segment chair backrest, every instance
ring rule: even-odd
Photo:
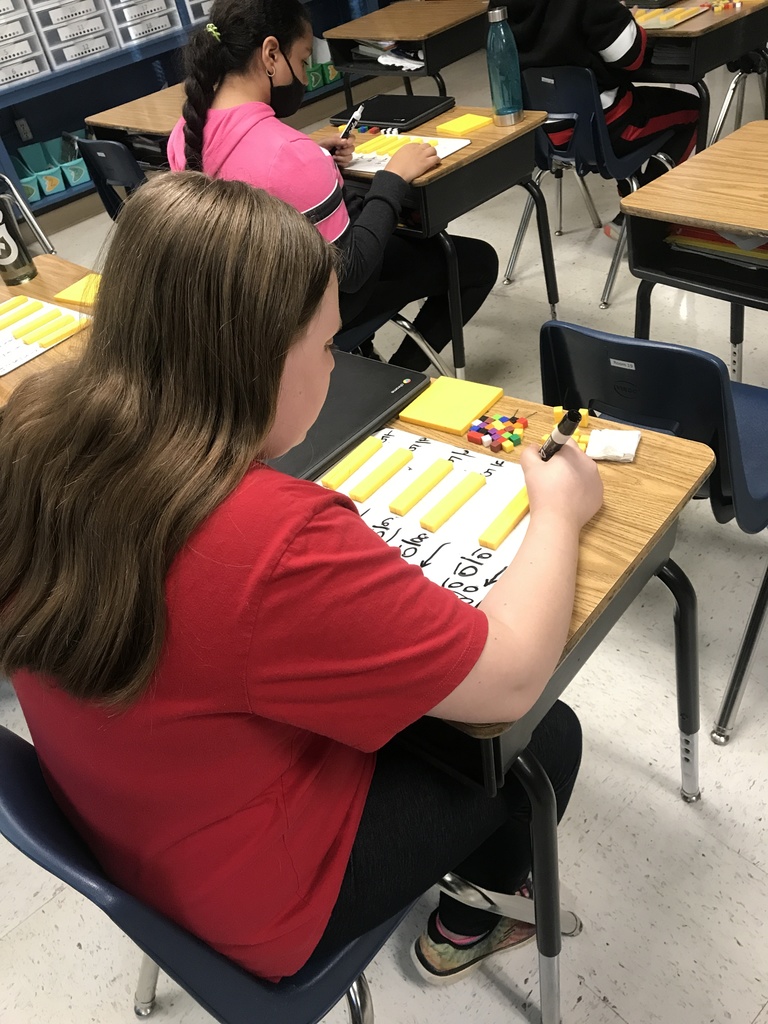
[[[542,325],[540,336],[540,365],[544,403],[585,408],[619,421],[669,433],[709,445],[717,456],[717,465],[710,479],[709,498],[715,518],[722,523],[735,517],[741,529],[751,533],[764,529],[768,520],[768,459],[755,459],[753,436],[762,437],[760,425],[768,414],[768,390],[747,385],[732,384],[724,362],[710,353],[687,347],[613,335],[553,320]],[[765,464],[761,480],[749,473],[746,466]]]
[[[29,858],[62,880],[100,907],[127,935],[221,1024],[251,1024],[255,1021],[279,1021],[283,1024],[315,1024],[335,1005],[370,962],[410,908],[406,908],[384,924],[349,944],[332,958],[312,959],[299,973],[275,985],[255,977],[210,948],[206,944],[110,882],[53,800],[45,781],[32,745],[8,730],[0,726],[0,833]]]
[[[352,352],[368,339],[394,316],[398,314],[397,308],[386,312],[382,312],[366,321],[355,326],[344,328],[334,337],[334,345],[342,351]]]
[[[582,67],[541,67],[526,69],[522,74],[525,106],[530,109],[547,111],[549,119],[562,120],[563,127],[573,127],[573,132],[567,144],[561,149],[554,146],[543,128],[537,130],[537,164],[549,170],[552,156],[573,165],[580,177],[593,171],[606,178],[622,180],[636,173],[649,156],[662,149],[671,132],[621,158],[614,153],[604,115],[597,82],[591,69]]]
[[[146,176],[128,148],[121,143],[115,141],[85,140],[77,138],[76,142],[79,153],[86,165],[99,195],[110,218],[115,219],[123,201],[115,186],[124,187],[127,195],[146,182]]]

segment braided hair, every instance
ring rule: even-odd
[[[191,36],[185,51],[185,102],[183,108],[186,169],[202,171],[203,130],[217,87],[227,74],[244,72],[267,36],[274,35],[283,49],[288,50],[304,33],[311,22],[307,9],[299,0],[215,0],[209,15],[214,31],[200,29]]]

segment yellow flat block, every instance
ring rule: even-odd
[[[37,300],[25,299],[23,304],[18,306],[0,318],[0,330],[5,330],[14,324],[40,310],[43,309],[43,303]]]
[[[432,380],[432,384],[398,414],[404,421],[460,435],[466,434],[472,423],[482,415],[503,396],[501,388],[445,376]]]
[[[68,338],[79,332],[85,326],[87,321],[82,320],[80,321],[70,322],[64,326],[58,326],[56,330],[42,338],[38,343],[40,348],[47,349]]]
[[[91,273],[56,294],[54,298],[62,301],[85,306],[92,306],[96,299],[102,275],[95,273]]]
[[[352,500],[360,502],[365,501],[376,491],[413,459],[413,452],[406,449],[397,449],[390,455],[375,469],[360,481],[349,493]]]
[[[527,488],[523,487],[514,498],[492,522],[479,538],[479,545],[496,551],[529,511],[529,502]]]
[[[430,532],[435,532],[442,526],[475,494],[486,484],[486,478],[478,473],[468,473],[459,483],[421,518],[420,525]]]
[[[38,343],[48,335],[54,331],[69,325],[70,326],[76,322],[76,318],[74,314],[70,315],[59,312],[56,318],[48,323],[44,326],[26,335],[24,340],[26,344]]]
[[[28,301],[28,297],[21,295],[7,300],[0,304],[0,317],[22,305]]]
[[[493,123],[492,118],[487,116],[472,114],[466,114],[455,118],[437,127],[436,131],[456,137],[461,137],[474,130],[477,130]]]
[[[326,488],[336,490],[374,454],[381,448],[383,443],[380,438],[369,437],[332,468],[326,474],[321,480],[321,484]]]
[[[453,470],[453,463],[445,459],[437,459],[429,468],[422,473],[400,494],[389,504],[390,511],[398,515],[405,515],[420,501],[441,481]]]
[[[41,327],[58,318],[61,314],[58,309],[53,309],[34,319],[13,331],[13,337],[17,340],[23,340],[28,344],[27,336]]]

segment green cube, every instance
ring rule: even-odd
[[[513,434],[510,439],[513,445],[518,446],[522,443],[522,437],[517,434]]]

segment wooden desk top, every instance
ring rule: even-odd
[[[635,216],[722,231],[732,231],[746,235],[768,235],[768,176],[765,171],[768,158],[768,122],[755,120],[621,200],[621,211]]]
[[[659,433],[643,431],[634,463],[628,464],[598,462],[604,488],[604,504],[597,516],[585,527],[581,534],[574,609],[564,656],[568,654],[607,607],[613,596],[676,520],[681,511],[709,475],[715,463],[714,453],[705,445]],[[551,429],[553,417],[551,408],[534,402],[505,396],[493,409],[500,414],[526,416],[530,421],[525,443],[540,445],[540,437]],[[400,429],[455,445],[457,436],[398,421],[394,424]],[[462,730],[477,736],[499,735],[507,726],[503,724],[484,726],[461,726]],[[604,427],[632,429],[591,417],[590,429]],[[493,457],[519,462],[517,451],[506,455],[502,452]],[[547,614],[545,605],[540,614]]]
[[[490,125],[467,134],[472,141],[470,145],[445,158],[439,166],[413,182],[413,187],[423,187],[453,171],[470,163],[487,153],[499,148],[532,131],[546,120],[546,113],[538,111],[526,111],[523,121],[509,128]],[[439,134],[440,125],[468,113],[491,115],[491,108],[464,106],[456,106],[449,111],[418,126],[408,133],[421,137],[432,137]],[[310,138],[323,139],[338,133],[338,127],[329,125],[312,133]],[[345,170],[343,175],[361,180],[370,180],[371,175],[356,170]],[[369,135],[355,136],[362,143]],[[447,139],[452,136],[442,136]]]
[[[112,128],[132,132],[159,135],[169,135],[180,117],[185,96],[183,83],[181,83],[85,118],[86,125],[104,128]]]
[[[443,0],[439,3],[425,3],[420,0],[400,0],[390,6],[327,30],[323,36],[328,39],[404,40],[411,41],[428,39],[485,13],[488,0]]]
[[[673,27],[648,29],[646,31],[649,38],[661,40],[668,39],[693,38],[704,35],[726,24],[745,18],[755,11],[768,6],[768,0],[742,0],[741,8],[721,11],[716,13],[710,10]],[[696,0],[679,0],[681,2],[663,10],[669,10],[675,7],[690,7],[695,5]]]
[[[13,287],[9,287],[0,282],[0,302],[17,295],[26,295],[46,301],[55,301],[61,305],[68,305],[54,299],[54,295],[62,289],[74,283],[90,272],[88,269],[66,261],[55,255],[42,255],[33,259],[39,273],[32,281]],[[7,374],[0,377],[0,405],[4,404],[17,385],[25,378],[40,371],[77,353],[89,329],[85,329],[70,339],[59,344]],[[82,307],[74,305],[70,307],[82,312]]]

